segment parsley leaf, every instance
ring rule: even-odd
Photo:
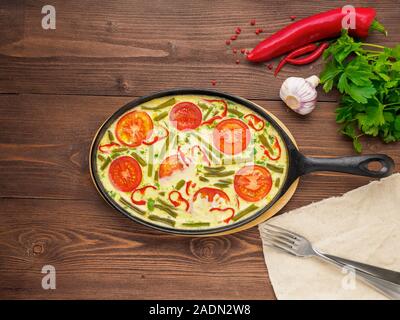
[[[324,91],[329,93],[335,86],[342,95],[339,106],[336,110],[336,122],[342,124],[341,133],[352,139],[354,148],[358,152],[362,152],[362,146],[359,140],[363,135],[378,136],[386,143],[400,140],[400,44],[393,48],[389,48],[373,44],[358,42],[348,35],[347,31],[343,31],[341,36],[324,51],[325,66],[320,76]]]

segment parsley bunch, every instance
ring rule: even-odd
[[[325,92],[329,92],[334,86],[343,94],[339,106],[336,110],[336,122],[342,125],[341,132],[352,139],[355,150],[361,153],[362,147],[359,138],[364,135],[378,136],[386,143],[400,141],[400,44],[393,48],[389,48],[369,43],[357,42],[344,30],[341,36],[324,51],[324,58],[327,62],[320,76]]]

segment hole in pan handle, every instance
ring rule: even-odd
[[[382,178],[391,175],[395,166],[393,159],[386,155],[382,154],[374,154],[370,155],[350,156],[334,158],[324,158],[306,157],[301,155],[298,163],[299,165],[299,174],[301,175],[317,171],[327,171],[340,172],[369,177]]]

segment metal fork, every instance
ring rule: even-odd
[[[388,297],[396,300],[400,299],[400,272],[397,272],[342,258],[331,255],[325,254],[313,247],[311,243],[304,237],[293,232],[271,224],[264,224],[262,228],[262,237],[265,245],[276,248],[296,256],[303,257],[309,257],[314,256],[322,259],[328,262],[332,263],[341,268],[345,267],[349,268],[355,272],[356,276],[359,276],[362,280]]]

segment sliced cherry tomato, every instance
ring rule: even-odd
[[[247,125],[243,122],[239,120],[235,119],[228,119],[220,122],[215,128],[213,132],[213,142],[216,148],[222,152],[226,154],[232,155],[240,153],[244,151],[247,147],[251,140],[250,131]]]
[[[214,199],[216,195],[225,200],[228,202],[230,202],[229,196],[223,191],[217,188],[208,187],[204,187],[195,192],[193,199],[193,201],[197,201],[196,200],[199,195],[202,198],[207,198],[208,202],[212,202]]]
[[[142,111],[134,111],[124,115],[117,123],[116,128],[116,136],[120,143],[131,147],[135,147],[139,146],[142,142],[150,136],[153,128],[153,123],[151,118],[146,112]]]
[[[170,112],[169,119],[176,128],[181,131],[197,129],[195,128],[199,127],[202,121],[202,113],[198,106],[193,103],[189,102],[182,102],[175,105]]]
[[[172,155],[164,159],[160,165],[159,172],[159,178],[163,178],[169,176],[171,176],[174,172],[183,170],[184,169],[184,165],[177,154],[176,155]]]
[[[114,187],[121,191],[125,192],[129,192],[134,190],[140,183],[142,178],[142,172],[139,163],[133,158],[129,156],[123,156],[117,158],[111,162],[109,169],[109,178],[112,183]]]
[[[235,174],[234,179],[234,188],[239,197],[249,202],[256,202],[266,197],[271,189],[272,185],[272,180],[270,172],[264,167],[257,165],[252,165],[243,167]]]

